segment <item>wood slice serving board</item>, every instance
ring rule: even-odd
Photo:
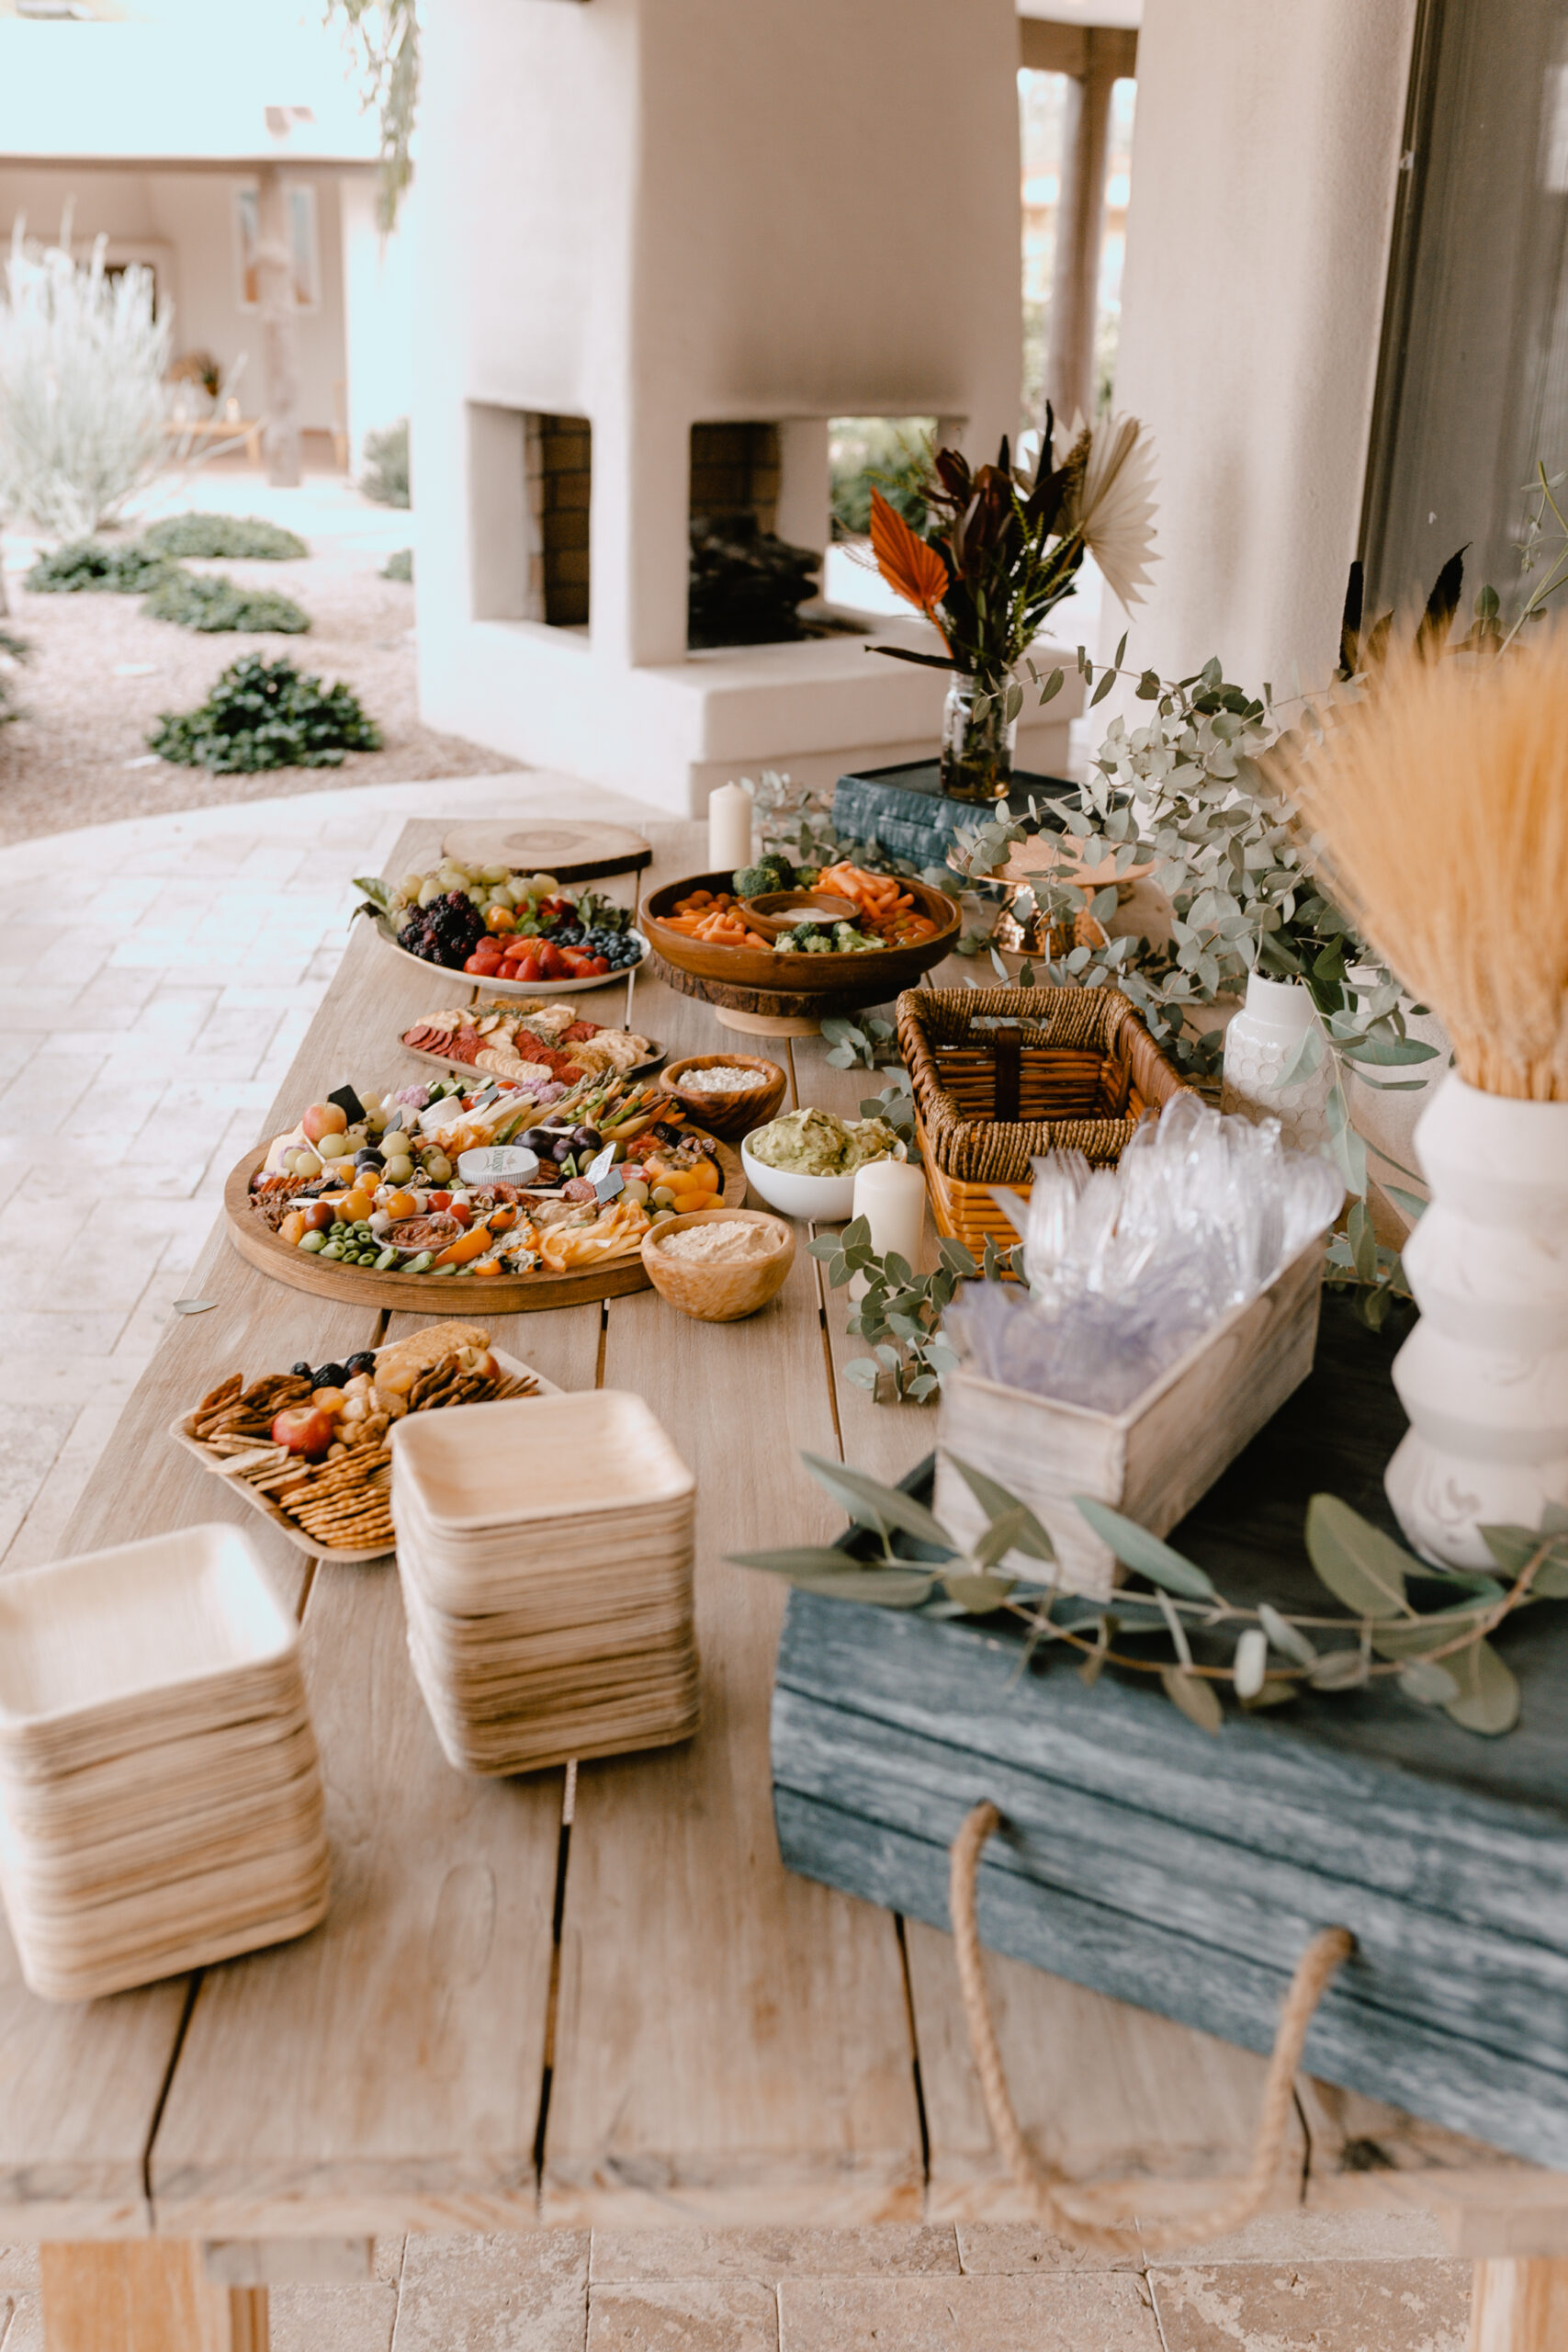
[[[281,1241],[251,1205],[249,1186],[269,1147],[251,1150],[231,1172],[224,1186],[224,1217],[230,1239],[244,1261],[275,1279],[312,1295],[363,1305],[434,1315],[470,1312],[494,1316],[575,1306],[651,1287],[638,1251],[595,1265],[558,1274],[542,1271],[521,1275],[434,1277],[337,1264]],[[705,1138],[722,1172],[722,1203],[732,1207],[745,1205],[746,1177],[737,1152],[712,1136]]]
[[[386,1556],[391,1546],[379,1546],[369,1549],[336,1549],[324,1546],[273,1499],[226,1466],[234,1458],[219,1455],[194,1434],[195,1412],[183,1415],[169,1425],[169,1435],[197,1459],[205,1469],[225,1479],[228,1488],[270,1520],[292,1546],[327,1565],[358,1565]],[[500,1369],[514,1377],[532,1377],[541,1395],[560,1394],[558,1384],[496,1347],[490,1351]]]
[[[650,864],[652,854],[649,842],[631,829],[610,824],[491,820],[468,820],[447,831],[442,841],[442,854],[467,867],[505,865],[515,873],[547,873],[564,884],[599,879],[625,872],[639,872]]]
[[[939,1927],[947,1927],[948,1846],[973,1804],[987,1796],[1005,1815],[979,1870],[980,1930],[993,1949],[1247,2047],[1268,2051],[1291,1970],[1315,1928],[1342,1923],[1358,1941],[1318,2007],[1305,2048],[1310,2072],[1544,2164],[1568,2166],[1568,1604],[1548,1602],[1517,1614],[1494,1636],[1524,1691],[1521,1725],[1504,1738],[1477,1737],[1382,1681],[1355,1693],[1314,1693],[1205,1735],[1167,1701],[1151,1677],[1105,1675],[1086,1689],[1068,1657],[1039,1649],[1027,1668],[1010,1620],[959,1624],[791,1594],[772,1716],[775,1811],[783,1855],[789,1867]],[[1404,1424],[1388,1374],[1397,1334],[1367,1332],[1344,1299],[1328,1297],[1315,1371],[1169,1538],[1210,1570],[1228,1600],[1322,1612],[1328,1604],[1305,1561],[1301,1530],[1311,1494],[1329,1490],[1388,1526],[1381,1473]]]

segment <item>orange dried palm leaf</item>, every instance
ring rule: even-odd
[[[879,571],[887,585],[919,610],[942,631],[936,610],[948,590],[948,570],[938,551],[918,537],[901,514],[873,487],[871,496],[870,538]]]

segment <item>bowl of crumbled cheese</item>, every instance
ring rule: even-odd
[[[728,1053],[694,1056],[667,1065],[661,1080],[705,1131],[731,1139],[772,1120],[783,1103],[788,1083],[784,1069],[768,1058]]]
[[[740,1319],[765,1306],[781,1290],[795,1258],[795,1236],[785,1221],[762,1212],[717,1207],[662,1219],[645,1236],[641,1247],[642,1262],[655,1289],[670,1303],[695,1319],[719,1321]]]

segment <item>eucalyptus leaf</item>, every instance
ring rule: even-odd
[[[842,1552],[824,1547],[801,1547],[728,1556],[731,1565],[782,1575],[793,1585],[819,1596],[886,1607],[911,1608],[926,1600],[933,1588],[931,1572],[859,1566]]]
[[[1369,1674],[1368,1663],[1359,1649],[1340,1648],[1320,1654],[1309,1670],[1307,1679],[1314,1688],[1325,1690],[1342,1690],[1359,1687],[1367,1681]]]
[[[1518,1719],[1520,1702],[1519,1687],[1510,1668],[1488,1642],[1482,1640],[1455,1654],[1445,1662],[1460,1685],[1460,1696],[1445,1707],[1451,1720],[1465,1729],[1486,1736],[1499,1736],[1512,1730]]]
[[[1429,1204],[1428,1200],[1391,1183],[1384,1183],[1382,1188],[1393,1203],[1414,1222],[1418,1221]]]
[[[1161,1682],[1166,1694],[1198,1728],[1212,1735],[1217,1735],[1223,1730],[1224,1715],[1221,1703],[1210,1681],[1173,1666],[1161,1671]]]
[[[990,1612],[1004,1603],[1016,1587],[1016,1579],[1008,1577],[949,1575],[942,1578],[947,1596],[967,1611],[976,1613]]]
[[[1269,1642],[1282,1655],[1296,1664],[1305,1667],[1313,1665],[1317,1654],[1313,1643],[1268,1602],[1259,1603],[1258,1614],[1260,1625]]]
[[[1446,1705],[1460,1696],[1460,1684],[1445,1665],[1434,1660],[1416,1658],[1406,1665],[1397,1678],[1398,1686],[1404,1694],[1419,1703],[1427,1705]]]
[[[803,1452],[802,1458],[818,1482],[846,1508],[859,1523],[904,1531],[952,1557],[959,1550],[931,1511],[900,1488],[889,1487],[852,1467]]]
[[[1013,1538],[1012,1547],[1033,1558],[1054,1562],[1056,1556],[1051,1537],[1033,1512],[998,1483],[981,1471],[953,1454],[947,1455],[950,1464],[959,1475],[993,1523],[1004,1516],[1021,1513],[1021,1532]]]
[[[1211,1600],[1217,1597],[1213,1583],[1203,1570],[1143,1528],[1094,1498],[1079,1495],[1072,1498],[1079,1512],[1122,1563],[1163,1589],[1188,1599]]]
[[[1266,1675],[1268,1646],[1267,1635],[1260,1627],[1247,1627],[1238,1637],[1233,1665],[1233,1681],[1238,1699],[1255,1699],[1262,1689]]]
[[[994,1519],[980,1538],[971,1546],[970,1556],[980,1569],[990,1570],[1015,1546],[1018,1538],[1023,1532],[1031,1516],[1026,1508],[1021,1505],[1013,1511]]]
[[[1421,1572],[1421,1565],[1385,1533],[1371,1524],[1339,1498],[1321,1493],[1311,1498],[1304,1533],[1308,1554],[1320,1579],[1357,1616],[1382,1617],[1401,1614],[1408,1609],[1405,1575]]]

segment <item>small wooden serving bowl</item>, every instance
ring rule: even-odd
[[[787,1073],[775,1063],[763,1057],[721,1052],[690,1057],[667,1066],[661,1081],[705,1131],[730,1139],[771,1121],[779,1110],[787,1088]],[[682,1082],[686,1074],[715,1067],[748,1071],[755,1074],[756,1085],[744,1092],[710,1093]]]
[[[769,1213],[716,1207],[663,1219],[644,1237],[641,1246],[642,1263],[655,1289],[671,1304],[695,1319],[714,1321],[739,1320],[764,1306],[781,1289],[795,1258],[795,1237],[789,1226]],[[728,1264],[704,1264],[671,1258],[658,1246],[665,1237],[689,1227],[728,1222],[764,1227],[773,1235],[774,1246],[768,1255]]]
[[[774,938],[805,920],[817,920],[824,922],[856,922],[859,910],[852,901],[831,893],[803,889],[764,893],[742,902],[743,911],[752,929]]]

